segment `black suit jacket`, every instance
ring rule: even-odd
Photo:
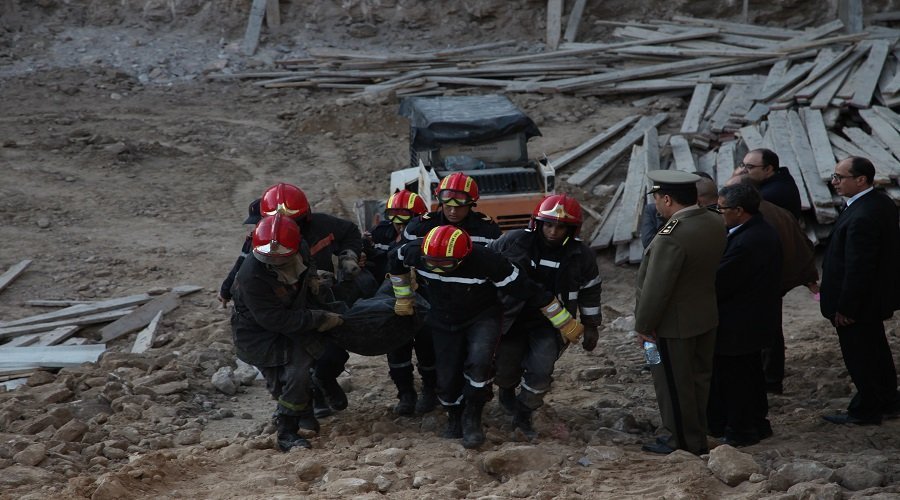
[[[820,309],[825,318],[832,320],[837,312],[857,321],[877,321],[889,318],[900,306],[900,230],[898,226],[898,209],[886,195],[879,191],[872,191],[856,200],[842,212],[833,228],[823,261],[822,281],[820,289]]]
[[[782,259],[781,245],[776,231],[758,213],[728,236],[727,246],[718,268],[716,279],[717,302],[719,311],[719,326],[717,332],[716,355],[738,355],[752,353],[770,345],[781,319],[780,310]]]
[[[761,195],[764,199],[789,211],[798,220],[801,216],[801,206],[802,204],[799,189],[789,170],[785,167],[781,167],[776,170],[774,175],[764,180],[759,186],[759,190]]]

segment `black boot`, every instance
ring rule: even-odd
[[[534,429],[532,423],[532,410],[517,402],[513,423],[514,428],[519,430],[528,441],[534,441],[538,435]]]
[[[484,405],[484,401],[467,402],[462,415],[463,446],[468,449],[472,449],[477,448],[484,443],[485,437],[482,426],[482,413]]]
[[[448,439],[458,439],[463,437],[462,420],[463,409],[461,405],[448,407],[447,412],[447,426],[441,436]]]
[[[507,415],[514,415],[516,411],[517,403],[515,388],[504,388],[500,387],[498,392],[499,394],[498,399],[501,407]]]
[[[438,403],[438,402],[434,386],[423,385],[422,392],[415,404],[415,413],[420,415],[428,413],[434,410]]]
[[[336,378],[331,378],[321,379],[317,376],[313,376],[313,381],[315,385],[322,393],[328,406],[335,411],[340,411],[346,409],[348,405],[348,399],[343,389],[338,382]]]
[[[399,400],[394,408],[394,412],[402,416],[410,416],[414,414],[416,407],[416,403],[417,395],[415,391],[407,391],[399,393]]]
[[[311,444],[305,439],[301,437],[297,434],[298,426],[297,421],[297,417],[285,415],[278,415],[276,420],[277,428],[277,442],[278,448],[285,453],[295,447],[311,448]]]
[[[326,401],[323,392],[314,386],[313,391],[314,418],[324,418],[332,415],[334,412]]]
[[[316,420],[314,409],[308,404],[307,407],[296,417],[298,426],[300,430],[303,430],[318,434],[320,430],[320,425],[317,419]]]

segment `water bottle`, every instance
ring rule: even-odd
[[[655,342],[648,341],[644,341],[643,344],[645,361],[647,365],[656,365],[661,363],[661,359],[659,351]]]

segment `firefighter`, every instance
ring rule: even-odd
[[[301,239],[299,227],[286,217],[279,214],[266,217],[260,221],[253,232],[251,254],[246,257],[236,276],[232,290],[234,305],[231,321],[234,342],[238,358],[258,368],[265,378],[268,390],[277,401],[275,413],[278,445],[283,452],[295,447],[309,448],[311,444],[297,433],[302,429],[318,433],[319,425],[309,402],[311,398],[310,371],[314,359],[323,351],[323,340],[314,331],[323,332],[342,324],[342,317],[335,313],[307,308],[309,277],[308,256],[301,252]]]
[[[439,210],[425,214],[411,221],[407,226],[404,232],[404,237],[408,240],[413,240],[424,237],[431,229],[443,225],[453,225],[466,231],[475,245],[486,245],[501,236],[500,226],[488,216],[474,210],[479,197],[478,185],[473,178],[460,172],[456,172],[443,178],[435,191],[436,197],[440,205]]]
[[[262,215],[272,215],[280,213],[294,220],[300,228],[304,243],[308,244],[312,261],[317,271],[332,271],[338,278],[338,283],[332,288],[335,298],[347,302],[348,307],[360,295],[373,294],[376,285],[368,272],[366,277],[372,281],[371,291],[361,292],[362,273],[359,264],[359,256],[362,250],[362,238],[357,226],[349,221],[322,213],[312,213],[304,191],[291,184],[279,183],[267,189],[260,200],[260,211]],[[347,397],[337,380],[350,356],[346,351],[328,341],[324,354],[315,363],[313,382],[318,390],[314,392],[316,417],[322,418],[348,407]],[[337,268],[332,262],[337,257]]]
[[[248,206],[248,216],[243,223],[252,226],[243,243],[241,253],[237,259],[228,275],[221,285],[217,298],[224,309],[231,300],[231,288],[237,273],[246,257],[250,254],[252,247],[253,230],[255,229],[255,225],[261,220],[260,207],[260,200],[256,199]]]
[[[496,252],[473,244],[468,234],[456,226],[446,225],[431,229],[423,240],[408,243],[391,252],[389,264],[390,278],[396,300],[395,313],[399,315],[414,315],[413,283],[411,273],[412,268],[420,280],[427,283],[431,306],[426,325],[432,332],[435,349],[440,354],[436,362],[438,399],[448,412],[448,424],[442,436],[448,438],[463,438],[462,445],[467,448],[478,448],[485,440],[481,420],[483,407],[491,397],[493,355],[500,336],[500,304],[498,290],[532,305],[538,305],[559,331],[573,343],[581,337],[584,328],[558,301],[529,279],[516,267]]]
[[[398,402],[394,409],[395,413],[405,416],[429,413],[437,405],[436,387],[435,358],[434,348],[430,331],[423,327],[416,335],[414,340],[387,355],[390,376],[397,388]],[[407,190],[400,190],[391,195],[386,203],[385,218],[368,233],[364,242],[367,267],[371,269],[375,276],[385,276],[389,251],[406,242],[403,236],[403,230],[412,218],[427,213],[426,205],[420,196]],[[412,357],[415,348],[419,374],[422,378],[422,393],[418,396],[414,384]]]
[[[582,210],[577,200],[564,194],[547,196],[535,209],[528,228],[508,232],[489,246],[526,272],[530,278],[558,298],[573,317],[580,310],[580,319],[586,328],[582,344],[584,350],[591,351],[596,347],[602,318],[600,309],[601,281],[593,250],[579,238],[582,221]],[[504,410],[514,416],[513,425],[530,441],[538,436],[532,425],[532,413],[543,404],[544,395],[550,390],[555,362],[567,346],[566,340],[559,335],[551,322],[536,308],[525,308],[521,311],[508,332],[502,336],[497,353],[495,382],[499,388],[499,400]]]

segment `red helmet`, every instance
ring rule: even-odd
[[[403,224],[408,222],[415,215],[420,215],[427,212],[427,208],[422,198],[417,194],[407,190],[400,190],[391,195],[388,200],[386,206],[385,215],[390,221]]]
[[[457,267],[460,263],[472,251],[472,243],[468,234],[463,230],[451,225],[445,225],[431,229],[425,237],[422,247],[426,267],[436,272],[449,271]]]
[[[262,196],[260,203],[260,211],[263,216],[279,213],[298,221],[308,217],[311,210],[305,194],[297,187],[291,184],[283,183],[279,183],[267,189]]]
[[[271,216],[266,216],[259,222],[254,230],[252,240],[253,252],[264,257],[285,257],[293,255],[299,251],[301,239],[300,230],[297,224],[289,218],[279,213]]]
[[[582,210],[577,200],[565,194],[556,194],[545,197],[538,206],[534,210],[529,228],[534,230],[536,226],[536,221],[551,222],[570,226],[574,228],[574,236],[578,236],[583,221]]]
[[[435,193],[440,203],[453,206],[459,206],[472,205],[479,199],[478,186],[473,178],[460,172],[456,172],[443,178],[436,189]]]

